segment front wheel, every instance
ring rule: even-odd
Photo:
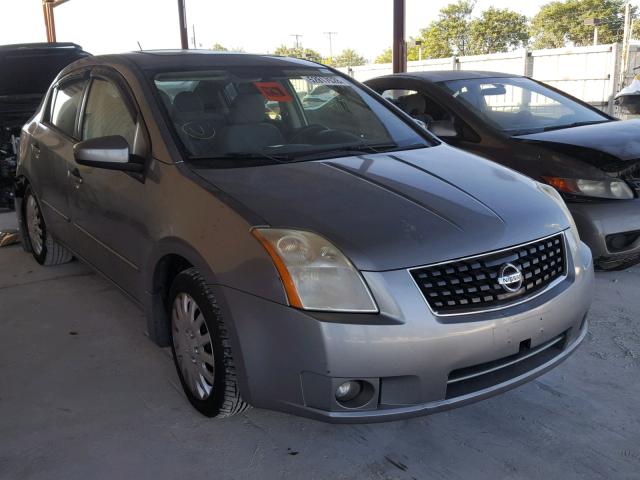
[[[216,300],[208,288],[204,280],[194,267],[182,272],[175,278],[170,291],[169,302],[171,325],[171,343],[174,362],[184,391],[191,404],[204,416],[221,418],[231,416],[245,411],[249,406],[241,397],[238,388],[234,363],[227,331]]]
[[[48,266],[61,264],[69,262],[73,258],[70,252],[61,245],[48,233],[44,219],[37,199],[31,188],[27,187],[23,201],[22,223],[26,231],[22,232],[23,246],[26,251],[30,251],[38,263]]]

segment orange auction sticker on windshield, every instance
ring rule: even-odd
[[[256,87],[265,98],[270,101],[284,102],[288,102],[292,101],[292,97],[286,90],[283,85],[278,82],[253,82]]]

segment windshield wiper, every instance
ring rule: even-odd
[[[368,144],[363,143],[363,144],[340,145],[325,149],[320,149],[307,152],[301,152],[295,159],[307,159],[318,156],[330,154],[351,153],[359,154],[386,153],[396,151],[408,150],[427,147],[427,145],[420,143],[411,144],[406,146],[400,146],[394,143]]]
[[[609,120],[604,120],[588,121],[576,122],[568,124],[547,126],[543,128],[543,132],[561,129],[570,128],[594,124],[609,122]]]
[[[189,160],[207,160],[211,161],[238,160],[270,160],[277,163],[286,163],[294,159],[293,157],[286,155],[261,153],[257,152],[231,152],[229,153],[225,153],[221,155],[193,155],[189,156]]]

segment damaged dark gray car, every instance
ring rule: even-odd
[[[525,77],[501,73],[473,71],[435,71],[404,73],[368,80],[366,84],[393,102],[404,111],[422,122],[433,132],[449,144],[490,159],[526,174],[557,189],[566,201],[578,227],[581,237],[591,249],[597,266],[603,269],[621,269],[640,262],[640,120],[620,121],[585,103],[550,86]]]

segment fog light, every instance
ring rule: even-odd
[[[342,403],[348,402],[356,398],[360,394],[362,390],[362,386],[361,382],[357,381],[348,381],[341,384],[336,390],[335,397],[336,395],[336,400]]]

